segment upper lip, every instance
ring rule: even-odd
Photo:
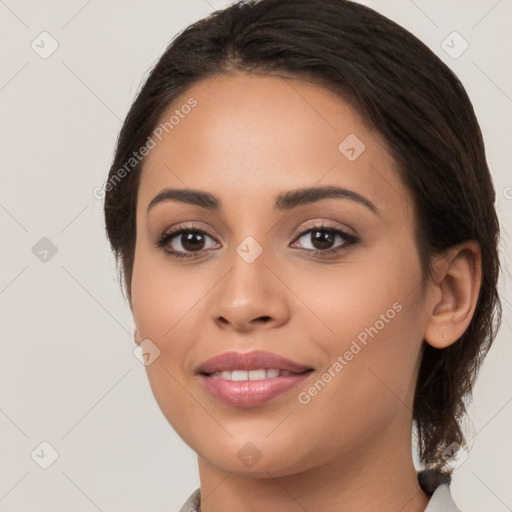
[[[244,370],[248,371],[260,369],[276,369],[288,371],[295,373],[301,373],[308,370],[312,370],[312,368],[295,362],[286,358],[264,351],[254,351],[242,353],[234,351],[226,352],[207,360],[199,365],[196,369],[197,373],[209,374],[220,371]]]

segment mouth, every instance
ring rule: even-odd
[[[310,376],[314,369],[268,352],[255,351],[247,353],[228,352],[207,361],[197,368],[196,372],[208,393],[225,404],[238,407],[254,407],[265,404],[278,396],[300,385]]]
[[[227,370],[210,373],[201,373],[203,375],[214,378],[221,378],[226,380],[239,382],[244,381],[254,381],[272,379],[282,377],[301,375],[312,370],[306,370],[302,372],[292,372],[287,370],[283,370],[275,368],[267,368],[269,369],[243,370],[240,369],[231,371]]]

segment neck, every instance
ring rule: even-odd
[[[282,512],[295,512],[307,510],[321,510],[325,512],[354,512],[364,510],[378,510],[382,512],[424,512],[429,500],[428,496],[421,490],[412,458],[410,443],[402,441],[410,439],[410,422],[405,432],[394,425],[372,445],[365,443],[365,448],[334,455],[323,464],[306,471],[273,478],[271,467],[267,473],[267,477],[229,472],[216,467],[202,457],[198,457],[201,488],[201,512],[226,512],[234,510],[241,512],[250,512],[262,510],[278,510]]]

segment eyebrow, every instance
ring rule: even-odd
[[[350,200],[365,206],[375,214],[380,216],[381,212],[372,201],[354,191],[345,188],[334,186],[304,188],[293,190],[280,194],[275,198],[274,207],[275,211],[285,211],[290,210],[299,206],[310,204],[329,198],[338,198]],[[156,195],[148,205],[147,212],[159,203],[172,200],[198,206],[210,210],[219,211],[222,207],[222,201],[218,198],[210,193],[192,189],[172,189],[166,188]]]

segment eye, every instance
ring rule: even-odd
[[[162,235],[155,245],[171,256],[179,258],[196,257],[200,255],[195,253],[200,253],[205,250],[212,248],[212,243],[208,244],[208,238],[211,242],[213,239],[205,231],[190,227],[182,227],[184,226],[168,231]]]
[[[207,250],[215,248],[216,241],[206,231],[190,226],[178,226],[167,231],[160,237],[154,245],[170,256],[176,258],[193,258],[200,257]],[[318,225],[301,230],[296,240],[305,239],[306,243],[310,243],[312,247],[301,247],[306,251],[319,256],[326,256],[330,254],[338,254],[359,242],[358,238],[331,224],[322,223]],[[335,245],[337,240],[342,242]],[[290,246],[295,247],[296,242]]]
[[[358,238],[351,234],[333,225],[323,224],[307,228],[301,231],[297,240],[304,239],[311,246],[304,248],[312,252],[316,255],[337,254],[346,249],[351,245],[358,243]],[[341,240],[341,244],[335,244],[336,240]]]

